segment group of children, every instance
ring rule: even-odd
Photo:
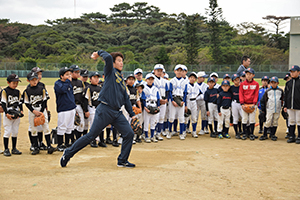
[[[233,126],[236,139],[247,139],[254,140],[259,137],[254,136],[256,108],[259,108],[260,115],[265,115],[265,122],[261,117],[259,133],[263,133],[259,140],[267,140],[269,132],[271,140],[277,141],[276,133],[280,112],[287,112],[289,116],[287,122],[288,129],[287,142],[300,144],[300,70],[299,66],[292,66],[288,75],[284,78],[287,82],[284,91],[278,87],[279,81],[277,77],[262,77],[262,87],[254,80],[255,72],[252,68],[247,68],[242,74],[224,75],[221,85],[217,84],[219,76],[214,72],[207,76],[203,70],[197,73],[193,72],[187,76],[188,68],[184,65],[176,65],[174,71],[175,77],[170,80],[162,64],[156,64],[152,72],[147,74],[143,81],[143,73],[142,69],[136,69],[133,74],[128,75],[125,79],[127,87],[126,89],[132,106],[137,108],[137,116],[143,126],[143,134],[134,136],[134,143],[144,141],[148,143],[162,141],[164,135],[168,140],[177,135],[183,141],[186,137],[187,133],[191,133],[193,137],[210,133],[212,138],[231,138],[228,127]],[[76,64],[59,70],[60,79],[55,82],[54,89],[56,97],[56,105],[58,118],[57,125],[57,148],[51,146],[50,131],[48,121],[47,102],[50,98],[44,85],[41,81],[43,71],[36,66],[27,76],[28,85],[22,94],[17,88],[20,78],[13,73],[6,78],[8,86],[1,91],[1,105],[3,109],[4,143],[4,155],[9,156],[13,154],[23,154],[16,147],[20,118],[14,118],[8,111],[13,109],[23,113],[23,102],[29,110],[28,115],[29,123],[28,132],[31,145],[31,154],[36,155],[41,150],[47,150],[48,155],[56,151],[61,151],[70,146],[77,139],[86,134],[93,121],[96,107],[100,104],[98,99],[103,83],[98,72],[89,73],[87,70],[81,69]],[[107,136],[104,140],[104,130],[99,130],[99,137],[89,144],[93,147],[106,147],[106,143],[117,147],[122,140],[117,141],[117,130],[110,125],[106,128]],[[34,126],[34,118],[43,114],[45,118],[45,124],[38,126]],[[196,132],[198,117],[201,117],[201,131]],[[12,152],[8,147],[8,139],[12,135]],[[254,112],[246,112],[245,107],[250,105],[254,108]],[[131,119],[125,109],[122,109],[129,122]],[[80,119],[78,123],[74,124],[76,114]],[[296,124],[299,132],[297,139],[295,134]],[[109,139],[111,130],[113,134],[113,140]],[[45,134],[46,146],[43,142],[43,134]],[[179,123],[179,132],[176,131]],[[204,80],[208,77],[206,84]],[[87,82],[89,77],[91,83]]]

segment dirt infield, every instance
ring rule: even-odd
[[[20,156],[14,155],[7,157],[0,155],[0,200],[27,199],[155,199],[300,199],[299,187],[300,145],[292,144],[287,144],[284,138],[286,129],[285,122],[281,116],[277,133],[279,139],[275,142],[270,140],[262,141],[239,140],[233,139],[214,139],[206,135],[194,139],[189,134],[185,141],[180,141],[178,136],[171,139],[156,143],[143,143],[134,145],[129,160],[138,166],[134,169],[117,168],[116,161],[120,149],[110,145],[106,148],[99,148],[95,149],[88,146],[81,151],[71,160],[66,168],[61,168],[58,163],[62,153],[56,152],[52,155],[47,155],[45,150],[35,156],[30,155],[29,147],[30,147],[27,130],[28,126],[27,110],[24,106],[26,116],[21,119],[17,148],[24,153]],[[55,96],[53,92],[53,86],[47,86],[51,98],[48,105],[52,113],[51,129],[56,126],[57,118],[55,107]],[[3,149],[3,139],[0,139],[0,145]],[[233,128],[230,128],[230,135],[233,136]],[[23,91],[25,87],[20,85],[19,89]],[[258,135],[258,127],[254,132]]]

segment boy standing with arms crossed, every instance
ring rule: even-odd
[[[242,139],[245,140],[247,139],[247,135],[246,128],[248,120],[249,120],[250,124],[250,132],[249,136],[250,140],[255,140],[254,132],[255,124],[255,118],[257,99],[258,101],[259,84],[253,79],[255,75],[255,71],[251,68],[249,68],[245,70],[246,76],[246,80],[240,84],[239,93],[239,97],[240,103],[242,107],[242,122],[244,133]],[[246,112],[247,106],[254,108],[254,109],[251,113]]]

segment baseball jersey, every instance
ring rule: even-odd
[[[202,94],[202,93],[198,84],[197,83],[191,84],[193,83],[190,83],[186,85],[187,89],[187,100],[192,100],[192,101],[196,100],[197,97],[201,94]]]
[[[139,81],[140,80],[136,80],[134,84],[134,86],[137,84],[141,84],[145,86],[148,84],[143,80]]]
[[[153,85],[149,86],[150,85],[146,85],[142,93],[141,98],[143,102],[143,106],[145,107],[149,106],[156,107],[160,106],[160,98],[158,89]]]
[[[9,87],[4,88],[1,92],[1,102],[3,109],[6,115],[8,110],[14,109],[18,110],[23,111],[22,102],[22,96],[19,90],[17,89],[13,89],[8,86]]]
[[[72,79],[71,83],[73,87],[73,92],[75,99],[75,103],[78,104],[82,104],[83,101],[82,94],[85,87],[82,81],[78,79]]]
[[[254,80],[250,81],[246,80],[240,84],[239,93],[240,94],[239,98],[241,105],[246,104],[252,104],[256,105],[256,104],[258,100],[259,84]]]
[[[168,85],[165,79],[160,77],[156,77],[156,75],[154,81],[154,86],[158,88],[160,96],[163,99],[167,99],[168,95],[167,96],[168,89]]]
[[[185,79],[181,78],[180,78],[175,77],[170,80],[169,93],[171,101],[173,101],[173,96],[178,96],[183,97],[183,101],[185,102],[186,105],[186,100],[187,90],[186,83]]]
[[[220,112],[220,108],[223,107],[227,108],[227,110],[230,106],[231,107],[232,98],[232,94],[231,92],[227,92],[221,91],[223,92],[219,93],[219,96],[217,100],[218,110],[219,114]]]
[[[230,91],[232,94],[232,101],[237,102],[235,103],[240,103],[239,98],[239,87],[241,86],[236,86],[232,85],[230,89]]]
[[[129,91],[129,98],[132,106],[137,106],[137,101],[141,100],[139,99],[139,95],[137,89],[133,86],[131,86],[127,85],[127,87]]]
[[[217,98],[218,90],[216,88],[212,88],[212,89],[207,88],[207,89],[204,95],[204,98],[206,106],[206,110],[208,111],[208,103],[212,103],[217,104]]]
[[[28,109],[29,109],[32,113],[35,108],[40,108],[39,112],[43,112],[46,107],[46,102],[48,98],[45,88],[40,84],[39,86],[39,84],[36,86],[27,86],[23,93],[23,101]]]
[[[82,96],[83,94],[83,110],[84,112],[88,112],[88,106],[97,108],[96,107],[101,103],[98,100],[100,92],[102,88],[99,86],[91,84],[89,84],[84,90]]]
[[[199,83],[197,82],[198,85],[201,91],[201,93],[197,98],[197,100],[204,100],[204,95],[208,87],[208,85],[207,84],[203,82]]]

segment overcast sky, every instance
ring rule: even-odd
[[[48,19],[53,20],[64,17],[71,18],[78,17],[83,13],[98,12],[109,15],[111,14],[110,8],[117,4],[125,2],[132,5],[135,2],[146,2],[150,5],[153,5],[160,8],[161,12],[164,12],[168,14],[176,13],[177,14],[183,12],[188,15],[198,13],[205,15],[205,8],[209,8],[209,0],[186,0],[182,1],[156,0],[139,1],[133,0],[122,0],[124,1],[110,0],[102,1],[98,0],[52,0],[48,1],[40,0],[0,0],[0,18],[9,18],[13,22],[27,23],[34,25],[45,24],[44,21]],[[223,16],[232,26],[244,22],[248,22],[261,23],[267,30],[275,31],[275,28],[271,25],[267,25],[265,20],[261,18],[267,15],[284,16],[300,16],[300,0],[229,0],[218,0],[218,4],[223,10]],[[283,30],[285,32],[289,32],[290,26],[289,20],[285,20],[287,21]],[[74,8],[74,2],[76,1],[76,11]]]

